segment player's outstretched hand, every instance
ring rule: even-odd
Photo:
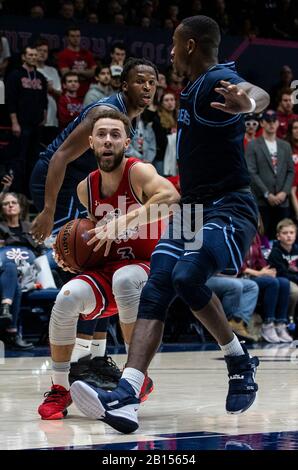
[[[225,103],[215,102],[211,102],[211,107],[218,109],[231,114],[246,113],[250,112],[252,106],[250,99],[245,91],[237,86],[221,79],[220,83],[220,87],[215,88],[215,91],[221,95],[225,98]]]
[[[43,243],[45,239],[51,235],[54,222],[54,219],[52,213],[49,213],[45,208],[33,221],[31,227],[30,234],[32,235],[33,239],[39,243]]]

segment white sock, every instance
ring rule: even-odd
[[[105,339],[93,339],[91,343],[91,351],[92,359],[95,357],[103,357],[105,356],[106,348],[106,344],[107,340]]]
[[[140,371],[136,369],[128,367],[124,369],[123,373],[121,378],[126,379],[130,384],[133,388],[137,397],[139,397],[140,391],[142,387],[144,381],[145,375]]]
[[[58,385],[63,386],[68,391],[70,387],[69,382],[68,376],[69,378],[70,362],[56,362],[52,361],[52,381],[53,385]]]
[[[129,351],[129,344],[125,343],[125,348],[127,355]]]
[[[234,337],[232,341],[225,345],[219,345],[225,356],[239,356],[245,354],[239,341],[236,335],[234,333]]]
[[[80,359],[86,356],[91,353],[90,352],[91,344],[92,340],[88,340],[80,338],[76,338],[74,349],[73,349],[71,358],[71,362],[76,362]]]

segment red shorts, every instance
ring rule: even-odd
[[[106,265],[99,269],[89,270],[75,277],[75,279],[80,279],[88,283],[91,287],[94,293],[96,300],[96,306],[94,310],[87,315],[80,315],[80,319],[85,320],[92,320],[99,317],[103,318],[112,316],[118,313],[118,310],[112,290],[112,277],[117,270],[129,264],[140,266],[149,274],[150,268],[150,261],[130,260],[109,262]]]

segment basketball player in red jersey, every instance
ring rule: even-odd
[[[85,271],[64,285],[57,297],[52,313],[49,328],[52,362],[52,386],[45,399],[37,410],[43,419],[60,419],[67,415],[67,408],[71,403],[68,377],[72,350],[75,342],[77,321],[80,315],[86,320],[114,315],[118,312],[125,343],[129,346],[132,333],[137,314],[140,295],[148,276],[151,254],[160,236],[161,224],[158,220],[158,213],[149,213],[151,204],[171,206],[180,200],[180,196],[172,184],[158,174],[152,165],[143,163],[133,158],[126,159],[124,155],[129,143],[129,119],[117,110],[104,110],[95,122],[90,139],[90,146],[94,152],[99,169],[93,172],[79,184],[77,190],[80,201],[87,209],[91,218],[97,221],[99,225],[111,227],[111,222],[115,221],[118,232],[117,238],[107,244],[107,261],[102,269]],[[147,377],[144,382],[143,402],[153,387],[152,380]],[[95,249],[102,243],[96,236],[90,239],[90,243],[97,242]],[[143,223],[139,220],[145,221],[144,214],[149,214],[149,224]],[[146,233],[151,238],[143,238]]]

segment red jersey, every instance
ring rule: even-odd
[[[58,54],[58,67],[61,71],[62,68],[68,68],[72,71],[75,70],[79,70],[83,71],[87,69],[94,68],[95,70],[96,64],[93,55],[91,52],[85,49],[81,49],[78,51],[74,51],[68,48],[66,48]],[[78,96],[83,98],[88,90],[89,86],[92,81],[91,79],[86,79],[84,80],[80,79],[80,87],[78,91]]]
[[[112,196],[105,198],[101,196],[101,171],[97,170],[89,174],[88,179],[88,210],[97,220],[106,223],[116,217],[118,217],[138,208],[143,205],[134,192],[130,179],[130,173],[131,169],[135,164],[140,163],[140,160],[133,158],[127,158],[124,170],[122,177],[117,190]],[[136,259],[139,260],[150,260],[151,255],[154,248],[161,235],[162,226],[162,222],[154,222],[129,231],[113,243],[110,250],[107,261],[130,260]]]
[[[83,103],[81,98],[77,97],[70,96],[66,94],[62,94],[58,100],[58,114],[59,126],[62,131],[72,120],[73,120],[80,114],[83,108]]]

